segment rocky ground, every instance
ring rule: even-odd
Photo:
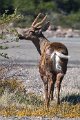
[[[9,65],[9,69],[7,66],[6,69],[7,69],[5,73],[3,74],[3,78],[17,77],[22,80],[23,80],[23,81],[25,84],[26,88],[26,92],[29,93],[36,93],[34,94],[39,95],[43,97],[44,97],[44,90],[42,80],[41,80],[38,68],[39,67],[34,65],[33,67],[31,64],[31,66],[16,64],[11,64],[12,66]],[[69,65],[71,66],[68,66],[68,69],[66,74],[62,82],[61,95],[62,100],[66,100],[66,98],[67,94],[70,98],[67,99],[68,102],[73,102],[71,103],[80,102],[80,95],[79,97],[80,91],[80,68],[79,64],[78,66]],[[56,86],[55,84],[54,98],[56,101]],[[73,100],[71,97],[73,94]]]
[[[45,32],[46,36],[51,37],[51,36],[54,37],[52,36],[57,37],[68,37],[66,38],[71,37],[73,37],[71,38],[75,37],[79,38],[80,36],[80,30],[69,28],[63,28],[60,26],[55,26],[57,27],[53,26],[49,26],[48,30]]]

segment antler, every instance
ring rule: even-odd
[[[39,13],[37,17],[35,19],[31,26],[35,28],[41,27],[41,23],[42,25],[45,20],[46,20],[47,16],[48,15],[44,16],[44,17],[41,21],[37,23],[38,19],[40,16],[41,15],[43,14]]]
[[[41,14],[40,12],[33,22],[31,26],[33,27],[36,23]]]
[[[38,22],[35,26],[34,24],[34,28],[36,28],[40,26],[42,24],[44,24],[42,23],[46,20],[47,16],[47,15],[41,20],[43,21]]]

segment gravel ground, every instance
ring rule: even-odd
[[[6,78],[13,76],[17,76],[24,81],[24,82],[26,86],[26,91],[29,92],[34,92],[36,94],[44,96],[44,90],[42,81],[39,74],[38,67],[38,63],[39,57],[38,53],[35,48],[33,44],[30,42],[26,42],[25,40],[17,42],[10,42],[2,43],[5,41],[0,40],[0,44],[4,46],[9,46],[9,48],[5,50],[1,50],[1,52],[6,53],[7,53],[10,59],[8,60],[2,57],[0,57],[0,66],[6,66],[6,68],[9,68],[4,75],[3,73],[1,77],[8,77]],[[72,103],[72,102],[79,102],[80,104],[80,39],[56,39],[56,41],[60,41],[64,43],[65,43],[69,50],[69,53],[71,57],[69,61],[68,68],[67,72],[62,82],[61,93],[61,97],[62,101],[65,100]],[[0,117],[0,120],[66,120],[70,118],[68,118],[64,119],[55,117],[56,118],[52,118],[32,117],[25,117],[21,118],[11,117],[7,118],[3,117]],[[54,98],[56,101],[56,87],[55,85]],[[69,119],[72,120],[80,120],[80,118],[75,118],[73,119]],[[66,96],[66,95],[68,95],[71,97],[67,99]],[[49,39],[52,41],[52,38]],[[73,101],[72,98],[72,94],[73,96]],[[6,41],[8,41],[7,39]],[[75,96],[75,100],[74,98]],[[76,99],[77,98],[79,99]]]
[[[80,118],[70,118],[72,119],[68,118],[64,118],[66,119],[62,118],[55,117],[53,118],[49,118],[43,117],[45,118],[41,117],[20,117],[22,118],[18,117],[20,118],[16,117],[7,117],[9,118],[4,117],[0,117],[0,120],[80,120]]]
[[[39,70],[38,71],[38,66],[33,66],[21,65],[15,64],[17,65],[10,64],[13,66],[8,66],[11,68],[5,71],[7,72],[3,74],[4,78],[7,78],[15,76],[16,78],[16,75],[19,79],[23,80],[23,81],[25,84],[27,93],[31,93],[30,92],[34,93],[38,95],[40,95],[44,97],[44,92],[43,83],[40,77]],[[80,66],[75,66],[75,67],[71,65],[72,66],[68,66],[68,69],[66,74],[62,82],[61,93],[61,98],[68,96],[66,95],[71,95],[73,94],[77,96],[80,94]],[[56,99],[56,84],[55,86],[54,97],[55,95],[54,99]],[[79,97],[78,101],[79,100],[78,102],[80,102],[80,95]]]

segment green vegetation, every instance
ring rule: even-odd
[[[36,15],[40,12],[47,13],[49,16],[49,18],[53,25],[55,24],[56,25],[60,25],[64,27],[71,27],[75,28],[80,29],[80,24],[79,26],[80,22],[80,0],[22,0],[24,1],[18,0],[0,0],[0,16],[2,16],[5,12],[6,9],[7,11],[6,15],[12,15],[10,14],[14,13],[14,12],[17,7],[17,14],[22,14],[24,17],[24,19],[18,20],[13,24],[16,26],[25,27],[25,25],[28,26],[29,26],[29,25],[33,20]],[[11,16],[8,16],[10,17],[5,20],[9,20]],[[15,17],[14,14],[13,17]]]
[[[10,48],[7,46],[2,46],[1,44],[0,49],[5,49],[3,50]]]

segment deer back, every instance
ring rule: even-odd
[[[44,48],[44,50],[42,54],[41,53],[40,67],[42,69],[54,72],[60,72],[60,71],[64,73],[65,74],[67,69],[68,55],[68,51],[65,45],[61,43],[55,42],[51,43],[48,43]],[[61,56],[62,55],[64,56]]]

